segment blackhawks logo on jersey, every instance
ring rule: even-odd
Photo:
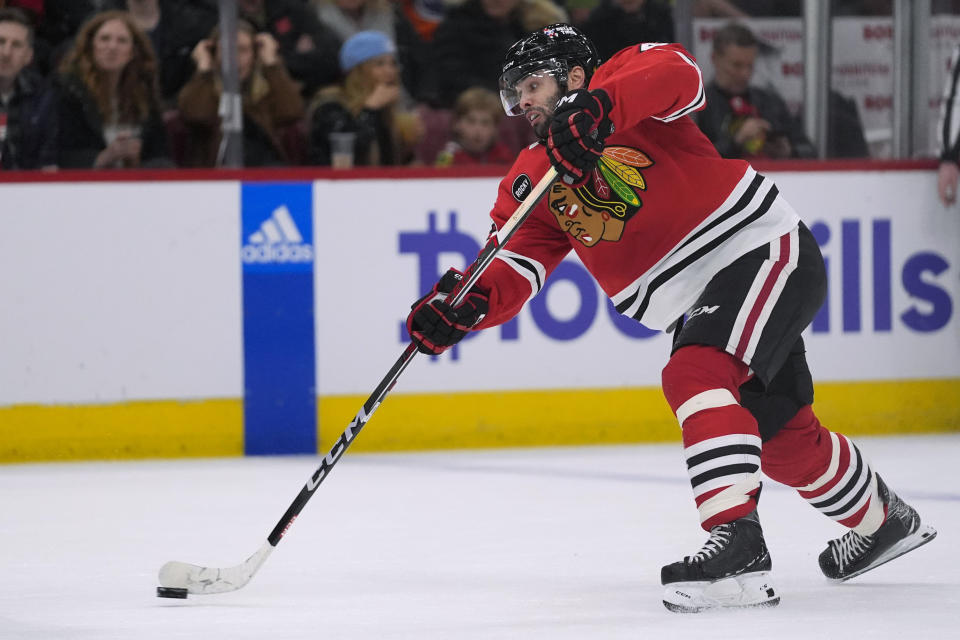
[[[553,184],[549,197],[549,207],[564,230],[584,245],[590,247],[595,245],[602,240],[616,242],[621,238],[624,226],[643,205],[639,192],[646,190],[646,182],[640,170],[655,164],[648,156],[637,149],[621,146],[612,146],[604,149],[603,154],[584,186],[573,188],[559,181]]]

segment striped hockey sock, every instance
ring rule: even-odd
[[[877,478],[863,454],[849,439],[841,434],[830,432],[831,455],[828,466],[824,473],[812,483],[796,488],[801,496],[812,506],[826,516],[863,535],[872,535],[885,520],[885,507],[878,493]]]
[[[756,498],[760,485],[759,479],[761,440],[757,434],[745,433],[731,433],[724,429],[716,429],[717,413],[724,412],[728,419],[742,418],[741,412],[749,417],[748,412],[737,405],[710,412],[714,428],[684,429],[684,451],[690,480],[700,517],[701,525],[707,532],[715,525],[725,523],[747,515],[756,508]]]
[[[663,388],[665,396],[682,428],[684,451],[690,480],[703,528],[708,531],[713,527],[746,516],[756,508],[756,498],[760,485],[761,441],[756,420],[750,412],[739,404],[738,388],[749,375],[747,366],[729,354],[713,347],[693,345],[677,349],[663,371]]]

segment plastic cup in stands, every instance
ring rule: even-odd
[[[329,134],[330,147],[331,151],[331,167],[337,169],[348,169],[353,167],[355,137],[355,133],[349,132],[335,132]]]

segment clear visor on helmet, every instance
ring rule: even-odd
[[[539,61],[533,65],[524,65],[508,70],[502,74],[499,81],[500,97],[505,112],[510,116],[523,115],[522,100],[524,92],[531,92],[537,90],[537,82],[550,77],[563,87],[566,81],[566,63],[560,60],[550,59]]]

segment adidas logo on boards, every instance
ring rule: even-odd
[[[288,209],[284,204],[271,213],[270,217],[262,223],[259,230],[251,234],[242,248],[242,259],[244,263],[308,263],[313,261],[314,256],[313,247],[309,242],[305,242]]]

